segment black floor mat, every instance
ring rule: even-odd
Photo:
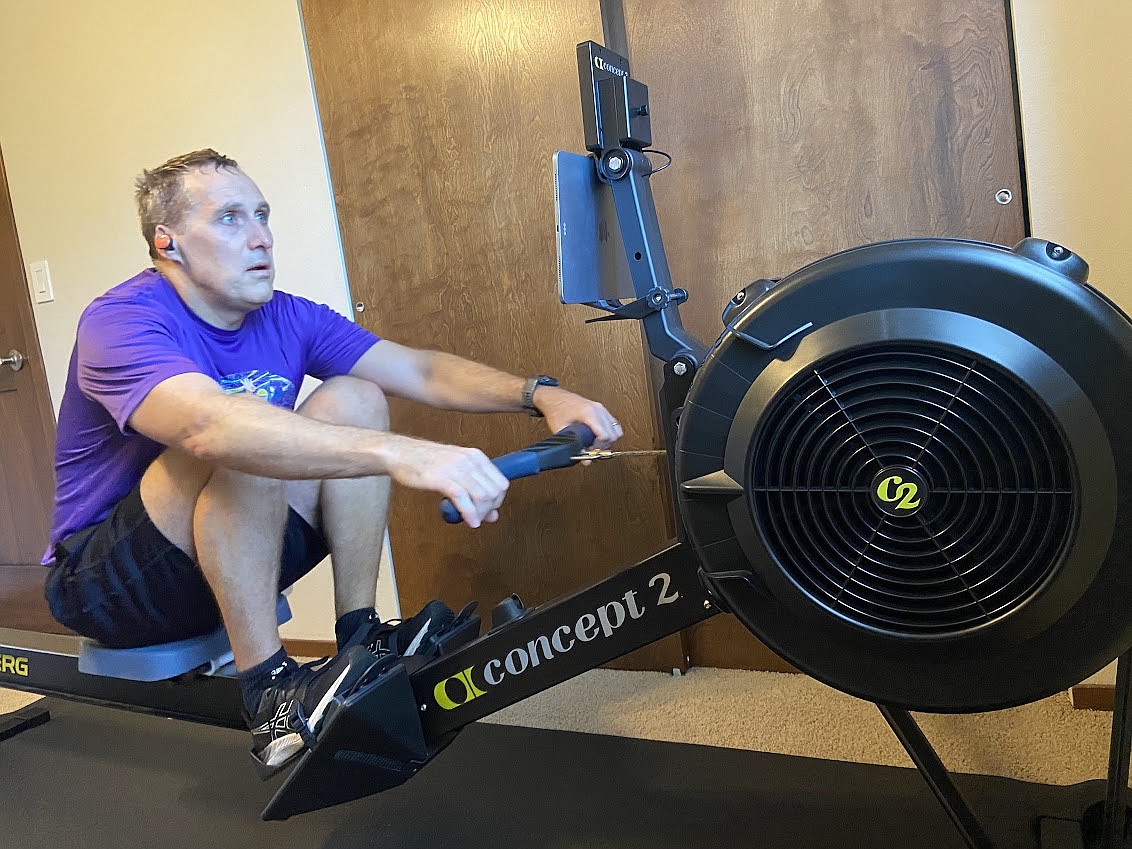
[[[418,777],[386,793],[280,823],[263,823],[258,816],[281,779],[262,784],[255,776],[244,733],[53,700],[51,722],[0,743],[0,845],[14,849],[102,849],[305,847],[386,849],[632,847],[642,849],[736,847],[811,849],[963,849],[964,844],[920,776],[913,769],[871,766],[709,747],[474,723]],[[959,775],[955,780],[999,849],[1036,846],[1034,830],[1038,815],[1072,817],[1103,796],[1103,781],[1061,788],[990,777]]]

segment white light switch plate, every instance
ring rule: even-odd
[[[54,301],[53,289],[47,260],[30,263],[30,282],[32,293],[36,303],[42,303]]]

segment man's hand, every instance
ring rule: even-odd
[[[480,450],[391,435],[394,439],[389,451],[389,474],[395,481],[412,488],[436,492],[448,498],[470,527],[477,528],[483,521],[494,522],[498,519],[498,509],[503,501],[510,482]]]
[[[533,403],[545,417],[550,432],[555,433],[574,423],[587,424],[595,435],[594,448],[607,448],[623,435],[623,429],[603,405],[558,387],[548,386],[539,386],[534,392]]]

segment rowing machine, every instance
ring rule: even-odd
[[[739,290],[723,312],[724,332],[709,351],[683,330],[678,311],[688,292],[672,286],[651,193],[647,88],[630,78],[628,61],[589,41],[578,48],[588,158],[557,157],[560,261],[563,270],[590,262],[600,273],[560,283],[564,300],[589,304],[605,313],[599,320],[641,320],[651,352],[665,364],[660,400],[676,513],[677,539],[661,552],[596,585],[529,611],[513,596],[498,607],[488,634],[430,662],[408,657],[352,697],[333,703],[318,742],[299,760],[263,813],[266,819],[284,818],[402,784],[448,744],[463,725],[608,660],[723,611],[733,614],[765,643],[804,672],[878,705],[970,847],[992,845],[907,711],[964,712],[1003,708],[1051,695],[1120,657],[1108,799],[1082,820],[1039,823],[1043,849],[1118,845],[1126,823],[1132,623],[1124,612],[1132,601],[1124,560],[1132,532],[1132,444],[1123,386],[1132,363],[1132,322],[1088,283],[1088,266],[1066,247],[1030,238],[1012,248],[963,240],[923,239],[864,246],[819,261],[781,280],[756,282]],[[577,233],[584,242],[618,243],[621,261],[603,253],[575,254]],[[567,173],[586,177],[581,196]]]

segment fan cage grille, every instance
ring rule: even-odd
[[[753,441],[747,492],[755,522],[772,556],[787,576],[819,605],[857,626],[903,636],[941,637],[977,629],[1022,607],[1053,576],[1070,542],[1078,511],[1071,453],[1059,426],[1043,403],[1017,379],[970,352],[901,343],[884,343],[841,353],[820,362],[786,386],[770,404]],[[882,470],[914,470],[928,487],[914,513],[894,516],[882,510],[874,495],[874,480]]]

